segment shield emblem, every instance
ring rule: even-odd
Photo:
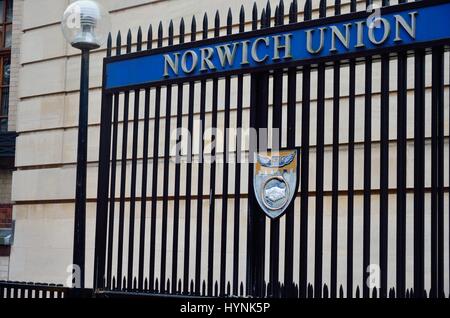
[[[287,150],[272,152],[255,153],[254,176],[254,190],[256,198],[261,208],[269,218],[275,219],[282,216],[290,204],[298,188],[298,176],[299,160],[298,149],[293,150]]]

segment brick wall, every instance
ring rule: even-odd
[[[12,171],[8,170],[4,170],[0,169],[0,204],[7,204],[11,203],[11,191],[12,175]]]
[[[12,223],[12,205],[4,204],[0,204],[0,228],[4,228],[11,227]]]
[[[9,271],[10,247],[8,246],[0,246],[0,280],[8,280],[9,275]],[[0,227],[10,227],[12,224],[12,205],[0,204]]]

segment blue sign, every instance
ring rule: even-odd
[[[316,24],[302,23],[255,32],[251,32],[178,46],[174,46],[159,50],[148,51],[143,54],[135,53],[123,58],[111,58],[106,65],[106,89],[114,89],[134,86],[155,84],[170,80],[197,78],[203,75],[243,70],[250,71],[258,67],[299,62],[323,57],[368,51],[383,48],[392,48],[399,45],[405,45],[450,39],[450,2],[435,2],[430,6],[411,9],[411,6],[399,6],[399,11],[386,13],[381,12],[380,16],[372,15],[368,18],[355,19],[353,15],[343,16],[340,22],[326,23],[329,19],[318,20]]]

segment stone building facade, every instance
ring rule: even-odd
[[[0,232],[9,231],[13,228],[12,215],[12,176],[14,168],[15,113],[15,107],[10,107],[9,102],[12,96],[17,90],[17,82],[11,82],[11,74],[12,66],[18,59],[18,54],[13,54],[14,49],[11,47],[19,47],[17,40],[17,28],[16,23],[20,16],[14,17],[13,13],[17,8],[13,7],[21,4],[11,1],[0,1],[0,34],[0,63],[1,77],[0,81],[1,91],[0,98],[1,102],[0,119]],[[9,279],[10,246],[0,243],[0,280]],[[13,102],[15,106],[18,102]]]

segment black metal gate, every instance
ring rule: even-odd
[[[105,291],[144,292],[206,296],[333,297],[407,297],[442,296],[450,278],[448,267],[448,228],[443,222],[448,219],[448,121],[444,118],[449,106],[444,97],[449,82],[444,83],[444,73],[449,70],[447,42],[357,53],[344,58],[332,57],[306,63],[248,73],[229,74],[224,77],[212,76],[198,80],[168,81],[162,84],[103,91],[94,276],[95,289]],[[300,147],[300,186],[293,207],[279,220],[270,220],[260,211],[253,194],[253,165],[242,159],[253,155],[242,133],[231,142],[226,128],[257,128],[269,135],[268,144],[259,146],[266,149],[277,143],[286,148]],[[294,0],[286,11],[282,2],[273,10],[269,4],[261,11],[254,5],[251,22],[247,24],[243,7],[236,26],[229,10],[225,28],[221,27],[219,12],[214,19],[214,35],[210,34],[208,16],[204,16],[201,32],[197,32],[196,19],[192,20],[188,40],[183,19],[176,37],[172,21],[166,34],[161,23],[157,31],[157,46],[161,51],[174,44],[243,32],[294,23],[300,18],[312,25],[330,12],[325,0],[321,0],[318,12],[312,10],[312,1],[307,0],[302,13]],[[133,48],[131,31],[126,37],[126,53],[153,49],[153,33],[151,25],[145,42],[140,28]],[[335,0],[334,15],[368,16],[364,12],[357,13],[357,0],[344,4]],[[372,279],[369,264],[379,264],[379,285],[372,287],[366,281]],[[180,127],[192,135],[191,141],[169,137]],[[205,140],[203,132],[223,128],[226,133]],[[120,32],[116,41],[116,57],[123,54]],[[112,40],[110,36],[105,66],[112,58]],[[398,5],[413,9],[423,5],[419,2]],[[248,144],[258,144],[258,138],[252,135]],[[206,160],[227,157],[234,160]]]

